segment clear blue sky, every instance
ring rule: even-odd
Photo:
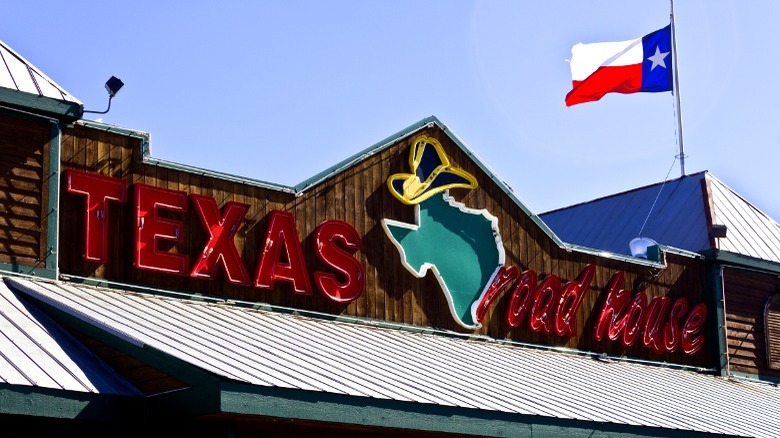
[[[634,39],[669,24],[670,1],[409,1],[164,1],[27,1],[8,3],[0,16],[1,39],[85,104],[86,109],[104,111],[108,101],[103,84],[113,74],[126,84],[113,100],[110,112],[102,116],[103,122],[150,133],[153,157],[282,184],[295,184],[429,115],[437,116],[516,192],[530,210],[538,213],[680,176],[673,94],[608,95],[600,101],[567,108],[563,100],[572,83],[567,59],[574,44]],[[780,1],[678,0],[675,4],[686,174],[707,170],[772,217],[779,220],[780,92],[778,85]]]

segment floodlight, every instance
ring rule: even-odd
[[[112,76],[105,82],[105,87],[108,92],[110,97],[112,97],[123,87],[124,83],[120,79],[115,77],[116,76]]]
[[[121,80],[114,76],[112,76],[105,82],[105,87],[109,95],[108,108],[104,111],[94,111],[84,110],[83,113],[89,113],[104,114],[108,112],[110,108],[112,99],[116,94],[123,86],[124,84]]]

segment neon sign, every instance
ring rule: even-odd
[[[403,203],[415,207],[415,223],[410,224],[388,219],[382,221],[384,231],[397,248],[403,265],[419,279],[431,270],[440,285],[455,321],[466,329],[479,329],[487,312],[505,290],[511,290],[505,322],[509,327],[518,327],[525,323],[532,332],[571,338],[577,334],[576,316],[596,272],[595,265],[588,264],[576,279],[563,284],[557,275],[551,274],[538,281],[536,272],[530,269],[520,273],[516,266],[504,266],[504,251],[496,218],[484,210],[469,209],[448,195],[450,188],[473,189],[477,187],[476,178],[451,164],[437,139],[423,135],[414,139],[409,158],[410,173],[396,173],[388,178],[387,185],[391,194]],[[706,306],[702,302],[688,312],[688,300],[682,296],[671,303],[669,297],[657,297],[648,303],[647,294],[642,290],[634,295],[622,288],[624,273],[616,272],[610,281],[607,294],[592,335],[596,341],[621,339],[625,347],[633,346],[641,338],[641,346],[656,353],[680,351],[691,356],[704,346],[703,330],[706,317]]]
[[[85,197],[84,260],[103,264],[109,261],[108,243],[109,203],[127,204],[128,192],[133,193],[133,264],[136,269],[212,281],[221,273],[225,282],[235,285],[273,291],[278,283],[287,283],[294,294],[312,295],[315,289],[330,301],[348,304],[364,294],[365,270],[355,254],[363,248],[360,234],[350,223],[332,219],[321,222],[312,233],[312,250],[321,267],[309,273],[292,212],[270,210],[256,266],[251,274],[236,246],[235,238],[251,206],[231,201],[220,207],[213,197],[136,183],[130,188],[125,180],[68,168],[65,173],[67,192]],[[382,227],[398,250],[403,266],[419,278],[432,271],[446,298],[452,316],[464,329],[479,330],[487,313],[505,292],[509,299],[504,322],[509,327],[525,327],[532,332],[562,337],[578,336],[577,317],[596,272],[596,266],[588,263],[576,279],[564,283],[555,273],[540,278],[534,270],[521,271],[515,266],[507,265],[497,219],[486,210],[470,209],[449,195],[449,188],[476,189],[476,177],[451,165],[437,139],[421,135],[414,142],[408,159],[412,172],[391,175],[386,185],[395,198],[415,209],[415,223],[410,224],[383,218]],[[590,335],[597,342],[621,342],[624,347],[640,346],[656,354],[679,352],[691,355],[703,349],[706,306],[702,302],[691,307],[686,297],[649,297],[645,291],[631,292],[623,288],[624,274],[620,270],[611,277]],[[187,233],[184,221],[172,217],[194,212],[207,238],[198,252],[183,254],[167,250],[170,245],[184,243]]]
[[[213,197],[160,188],[136,182],[133,188],[134,196],[134,265],[137,269],[207,280],[213,280],[220,268],[227,281],[233,284],[271,290],[277,281],[289,283],[294,293],[312,296],[313,291],[297,232],[294,216],[288,212],[274,210],[269,213],[268,223],[253,282],[250,278],[235,246],[234,237],[250,206],[241,203],[227,202],[220,211]],[[318,259],[330,270],[313,272],[314,283],[321,294],[330,300],[341,303],[347,303],[358,298],[365,289],[364,269],[354,255],[363,246],[359,233],[348,223],[337,220],[325,220],[315,230],[314,251]],[[108,202],[125,203],[127,187],[125,180],[71,169],[66,171],[67,192],[86,197],[84,248],[84,260],[103,263],[108,261]],[[188,254],[177,254],[161,249],[162,242],[182,242],[185,237],[184,221],[168,218],[160,212],[187,213],[189,203],[193,205],[209,238],[192,264]]]
[[[685,297],[678,297],[672,304],[669,297],[655,297],[649,303],[645,291],[637,292],[632,299],[628,290],[622,288],[623,280],[623,272],[616,272],[609,283],[607,294],[593,332],[593,339],[599,341],[606,338],[612,341],[620,340],[625,347],[633,346],[641,339],[641,345],[659,354],[663,352],[672,353],[679,348],[686,354],[692,354],[700,350],[704,343],[704,336],[693,337],[703,330],[706,317],[706,305],[700,302],[688,312],[689,303]],[[687,316],[681,326],[681,321],[687,312]]]

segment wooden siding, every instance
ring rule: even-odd
[[[776,275],[763,274],[755,271],[732,268],[724,268],[724,286],[727,340],[727,345],[730,369],[734,371],[757,375],[780,377],[780,371],[770,369],[767,356],[767,347],[765,333],[766,323],[764,317],[764,313],[768,300],[775,292],[776,287],[780,286],[780,278]],[[780,327],[775,327],[775,333]]]
[[[765,333],[767,340],[767,366],[772,369],[776,370],[780,370],[780,294],[776,293],[768,299],[765,311]]]
[[[272,291],[227,284],[219,273],[215,280],[200,280],[182,276],[164,275],[132,268],[133,238],[132,195],[126,204],[110,203],[110,259],[102,265],[84,261],[82,257],[84,236],[84,197],[61,192],[61,206],[64,218],[61,227],[60,269],[64,273],[255,302],[261,302],[334,314],[364,317],[463,332],[450,315],[446,299],[433,275],[418,279],[405,269],[393,244],[384,233],[380,220],[385,218],[414,223],[414,208],[401,203],[390,194],[385,183],[391,174],[408,171],[409,151],[413,138],[403,140],[308,189],[300,196],[264,188],[225,181],[213,177],[143,164],[140,159],[141,140],[78,126],[65,132],[61,157],[63,168],[75,168],[125,179],[131,184],[140,182],[174,190],[213,196],[221,207],[229,200],[249,204],[249,211],[234,241],[253,279],[269,214],[274,209],[293,212],[309,272],[322,268],[313,253],[313,233],[318,225],[327,219],[339,219],[354,225],[362,239],[363,247],[356,255],[365,269],[366,292],[350,304],[334,304],[316,291],[311,295],[294,294],[283,281]],[[533,332],[525,325],[512,329],[504,322],[509,300],[508,293],[499,299],[485,317],[484,326],[474,333],[505,339],[703,366],[708,362],[704,349],[692,357],[677,353],[656,355],[639,346],[625,348],[618,342],[595,343],[590,335],[602,305],[609,279],[618,271],[625,271],[625,287],[634,290],[643,283],[649,297],[685,295],[692,306],[703,301],[704,274],[702,261],[668,255],[668,267],[658,273],[637,265],[562,250],[444,132],[434,127],[420,133],[439,139],[451,162],[477,177],[479,188],[474,190],[452,189],[450,194],[471,208],[486,209],[497,218],[506,253],[506,264],[536,271],[540,279],[549,274],[558,275],[564,282],[576,278],[589,262],[597,266],[596,275],[577,315],[577,337],[565,338]],[[188,213],[175,216],[184,223],[185,241],[171,246],[168,250],[197,256],[207,237],[191,207]]]
[[[25,266],[45,266],[46,247],[45,230],[47,226],[46,205],[48,201],[42,186],[47,183],[50,133],[50,124],[36,120],[0,114],[0,183],[0,262]]]

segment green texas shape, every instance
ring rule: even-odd
[[[459,324],[468,329],[478,329],[480,325],[476,319],[476,308],[498,270],[504,263],[504,251],[496,218],[484,210],[471,209],[456,201],[446,191],[435,195],[415,205],[416,225],[383,218],[382,224],[388,236],[398,249],[403,265],[418,278],[424,277],[429,269],[434,273],[447,300],[451,314]]]

